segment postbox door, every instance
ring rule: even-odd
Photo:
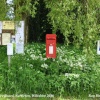
[[[56,45],[53,44],[55,43],[50,43],[52,44],[47,44],[46,53],[47,58],[56,58]]]
[[[56,35],[52,34],[47,34],[46,39],[46,57],[49,58],[56,58]]]

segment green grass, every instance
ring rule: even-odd
[[[0,46],[0,63],[6,60],[7,58],[7,47],[5,46]]]
[[[44,44],[32,43],[34,44],[29,44],[25,46],[25,53],[23,54],[15,54],[12,56],[10,69],[8,66],[7,62],[6,47],[2,47],[1,46],[0,51],[1,52],[0,57],[4,59],[0,59],[0,88],[0,93],[3,94],[54,94],[55,98],[50,98],[54,100],[64,100],[60,98],[56,98],[61,96],[67,100],[67,99],[72,100],[90,100],[92,99],[87,96],[91,93],[92,94],[100,94],[100,65],[99,61],[100,57],[96,55],[95,50],[96,49],[93,50],[94,54],[94,55],[85,54],[81,49],[78,49],[74,47],[70,47],[63,45],[59,45],[57,48],[57,55],[56,59],[47,59],[46,56],[45,44]],[[22,99],[22,100],[26,99],[35,100],[40,100],[44,99],[48,100],[49,98],[18,98],[18,100]]]

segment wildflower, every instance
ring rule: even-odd
[[[79,78],[79,74],[67,73],[65,73],[65,76],[69,78],[71,78],[69,77]]]
[[[41,65],[41,67],[47,69],[48,67],[48,65],[44,63],[44,64]]]
[[[23,67],[19,67],[19,70],[23,69],[21,68]]]
[[[28,65],[30,66],[28,67],[33,68],[33,65],[31,64]]]
[[[52,60],[55,61],[55,59]]]
[[[37,73],[40,73],[40,71],[37,71]]]
[[[74,78],[79,78],[79,74],[73,74]]]
[[[46,58],[44,58],[44,61],[48,59]]]
[[[33,54],[31,54],[30,57],[34,60],[35,59],[35,55]]]
[[[65,77],[66,75],[68,78],[69,74],[70,73],[65,73]]]

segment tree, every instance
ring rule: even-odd
[[[100,26],[100,19],[98,15],[100,14],[99,10],[98,10],[100,5],[100,1],[98,0],[43,0],[44,3],[46,8],[43,10],[48,10],[48,12],[47,16],[49,24],[52,25],[52,33],[56,33],[59,30],[64,35],[65,39],[65,44],[70,44],[70,42],[73,44],[75,44],[75,46],[79,46],[77,47],[83,46],[85,51],[90,52],[93,46],[94,47],[95,45],[98,38],[99,40]],[[41,7],[36,5],[40,5],[41,2],[38,0],[13,0],[13,6],[15,10],[14,13],[15,13],[15,17],[14,20],[25,20],[26,24],[26,37],[28,37],[28,33],[29,17],[35,18],[37,17],[36,14],[39,10],[39,7]],[[40,18],[40,13],[38,16],[39,20]],[[71,37],[72,41],[71,42],[70,39]],[[4,3],[4,0],[3,1]],[[3,8],[4,10],[4,7]]]
[[[99,39],[100,37],[98,35],[100,32],[100,22],[98,22],[98,10],[100,5],[100,1],[98,0],[44,0],[47,8],[49,9],[48,18],[49,21],[52,26],[52,30],[55,34],[58,29],[62,31],[61,32],[65,37],[65,44],[69,44],[70,42],[69,37],[71,36],[73,39],[73,44],[75,44],[77,46],[83,45],[88,52],[90,52],[92,48],[93,47],[95,46],[97,39]]]
[[[34,18],[36,13],[37,7],[36,9],[36,5],[38,5],[38,0],[13,0],[13,2],[14,6],[13,4],[14,10],[14,12],[15,18],[13,19],[18,21],[19,20],[24,20],[25,22],[25,38],[26,44],[28,42],[28,38],[29,34],[28,35],[29,27],[28,28],[29,20],[29,16],[32,16]]]
[[[36,8],[37,10],[36,5],[38,5],[38,0],[12,0],[12,3],[11,4],[7,4],[7,0],[1,0],[0,7],[0,20],[12,20],[17,21],[24,20],[25,22],[25,40],[27,43],[28,37],[28,30],[29,16],[32,16],[34,19],[36,12]],[[11,8],[15,9],[14,10],[13,18],[11,18],[12,14],[10,17],[9,13],[10,14],[9,12],[11,12]]]
[[[7,8],[6,0],[1,0],[0,5],[0,20],[2,20],[6,19],[6,14],[8,9]]]
[[[30,23],[29,24],[29,34],[30,32],[29,37],[29,42],[44,42],[45,41],[45,37],[46,33],[52,33],[51,25],[49,23],[47,19],[48,9],[46,9],[44,0],[40,0],[38,3],[37,7],[36,5],[37,9],[36,14],[34,19],[31,15],[29,18],[29,22],[32,22]]]

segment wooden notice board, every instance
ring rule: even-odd
[[[6,30],[4,29],[14,30],[15,26],[13,21],[3,21],[3,25],[2,29],[3,29]]]
[[[11,33],[12,36],[13,34],[14,36],[15,32],[14,30],[6,30],[8,29],[4,30],[3,28],[2,33]]]

